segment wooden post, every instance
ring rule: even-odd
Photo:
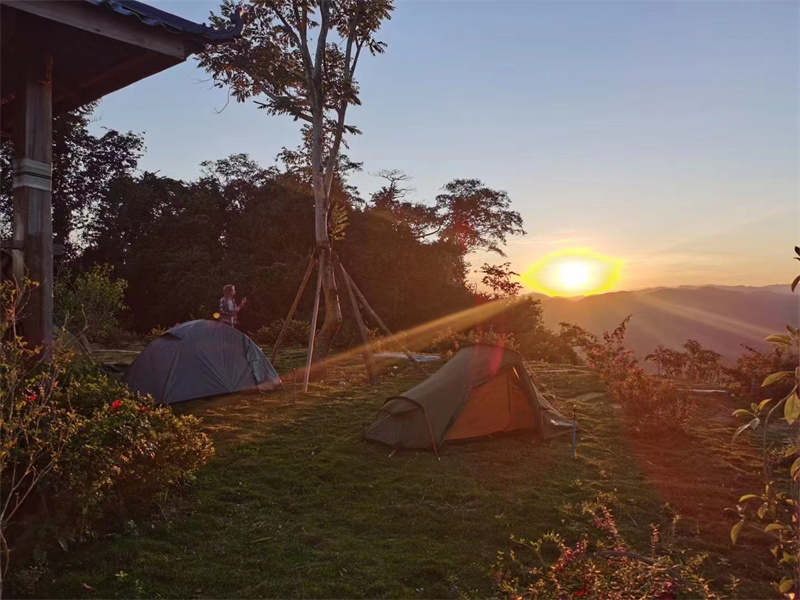
[[[342,270],[347,280],[352,287],[365,309],[372,318],[390,337],[396,341],[411,362],[427,377],[428,375],[424,368],[403,345],[394,335],[377,314],[371,307],[353,280],[342,266]]]
[[[276,341],[274,347],[271,360],[274,364],[276,358],[282,341],[299,303],[308,281],[313,271],[313,268],[317,261],[316,257],[312,256],[310,260],[302,282]]]
[[[370,343],[366,328],[349,278],[345,272],[342,265],[337,256],[335,262],[338,268],[346,289],[350,301],[353,314],[362,342],[362,354],[369,379],[372,385],[377,385],[377,371],[370,347]]]
[[[38,283],[38,287],[31,292],[22,325],[24,336],[31,347],[43,346],[43,357],[49,357],[53,336],[53,260],[51,182],[52,158],[52,57],[23,42],[24,60],[20,61],[18,93],[16,100],[17,112],[14,127],[13,198],[13,243],[18,249],[13,250],[13,274],[19,287],[25,277]],[[17,39],[32,37],[29,30]]]
[[[310,375],[311,364],[312,360],[319,308],[321,288],[323,275],[323,271],[325,266],[325,254],[320,254],[317,282],[309,339],[306,366],[304,377],[303,392],[307,393]]]

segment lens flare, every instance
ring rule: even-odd
[[[586,248],[575,248],[552,252],[529,267],[522,275],[522,282],[527,288],[553,296],[578,295],[588,295],[606,292],[612,289],[619,279],[622,263],[620,259],[605,256]]]

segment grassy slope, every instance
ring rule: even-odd
[[[723,586],[733,571],[744,581],[736,595],[756,598],[770,593],[762,582],[770,578],[763,545],[731,547],[721,511],[750,489],[757,467],[741,446],[729,443],[733,422],[727,400],[706,401],[702,414],[712,416],[678,439],[644,440],[627,435],[616,410],[601,397],[574,401],[583,428],[577,460],[571,459],[568,439],[542,446],[517,440],[500,440],[447,447],[438,461],[430,452],[390,456],[388,449],[363,443],[357,436],[386,396],[410,387],[419,377],[403,369],[370,390],[356,367],[335,373],[330,387],[318,387],[292,404],[292,389],[264,396],[244,395],[191,403],[180,408],[202,417],[217,446],[217,456],[201,473],[191,494],[165,514],[161,522],[114,539],[85,544],[69,554],[53,557],[52,572],[40,595],[78,597],[449,597],[459,594],[482,596],[492,594],[491,566],[498,550],[508,550],[510,534],[530,538],[555,528],[575,538],[582,525],[571,517],[567,504],[593,497],[598,491],[617,492],[622,532],[646,550],[649,523],[661,519],[667,501],[684,514],[681,530],[685,547],[711,553],[707,571]],[[546,368],[537,377],[563,399],[599,390],[596,382],[587,373]],[[302,360],[296,351],[277,366],[285,372]],[[561,402],[566,413],[573,403]]]

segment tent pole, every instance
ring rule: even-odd
[[[394,335],[371,307],[353,280],[345,270],[342,264],[342,270],[359,299],[368,313],[379,326],[382,329],[400,346],[402,350],[411,362],[427,377],[428,373],[423,367]]]
[[[351,305],[355,322],[362,340],[362,354],[367,372],[371,385],[377,385],[377,374],[368,336],[365,325],[354,294],[350,280],[344,270],[340,260],[335,255],[335,262],[341,274]]]
[[[306,366],[304,378],[303,392],[307,394],[310,375],[310,371],[313,353],[315,339],[315,335],[319,309],[321,288],[323,273],[325,266],[325,254],[320,255],[316,290],[308,347]]]
[[[299,304],[299,302],[310,278],[313,271],[313,268],[317,261],[316,257],[313,254],[310,259],[309,263],[301,284],[292,304],[289,312],[283,324],[274,346],[271,361],[274,363],[284,336]]]

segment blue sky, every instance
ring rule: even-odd
[[[706,283],[759,285],[790,281],[793,276],[792,246],[800,242],[798,96],[800,4],[794,2],[720,1],[562,2],[524,1],[398,1],[393,19],[382,30],[388,53],[359,64],[362,106],[352,110],[349,117],[365,134],[351,141],[350,157],[365,164],[355,181],[365,196],[381,184],[371,173],[395,167],[411,175],[418,199],[432,199],[443,184],[456,177],[480,178],[489,186],[506,190],[523,216],[528,235],[510,242],[506,251],[518,272],[551,251],[579,245],[625,261],[619,288]],[[200,162],[242,151],[269,165],[282,146],[296,147],[299,128],[289,118],[271,117],[251,104],[226,106],[226,92],[211,87],[206,74],[191,61],[112,94],[101,102],[96,125],[145,132],[147,153],[140,166],[182,179],[197,176]],[[202,22],[217,2],[150,0],[151,5]],[[477,255],[472,264],[501,260]]]

